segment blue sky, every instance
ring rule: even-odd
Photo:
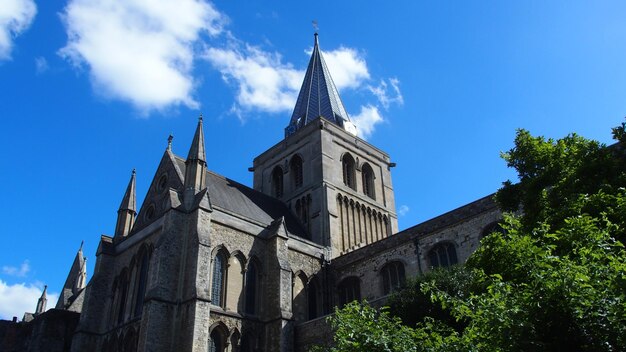
[[[118,206],[133,168],[137,168],[138,196],[141,202],[172,132],[174,153],[186,155],[199,113],[204,115],[209,169],[250,186],[252,159],[283,138],[313,45],[312,19],[318,22],[321,48],[347,110],[369,142],[388,152],[397,166],[392,173],[401,230],[495,191],[504,180],[515,177],[498,155],[511,147],[516,128],[527,128],[534,134],[557,138],[572,132],[610,144],[610,128],[622,123],[626,112],[626,4],[622,2],[447,2],[267,1],[259,2],[186,0],[168,1],[144,0],[113,1],[99,0],[4,0],[0,10],[0,117],[4,151],[0,157],[4,201],[0,205],[3,222],[0,262],[0,319],[33,310],[44,283],[55,300],[82,239],[90,276],[100,235],[113,233]]]

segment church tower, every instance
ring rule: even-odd
[[[387,154],[357,136],[357,128],[350,120],[334,84],[319,47],[318,34],[315,33],[314,48],[297,101],[283,140],[255,158],[253,166],[254,176],[254,189],[284,201],[300,220],[306,229],[311,241],[330,248],[329,256],[333,258],[365,245],[387,237],[396,232],[398,227],[390,169],[393,165]]]

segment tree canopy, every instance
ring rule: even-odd
[[[514,148],[502,155],[509,166],[515,168],[519,176],[519,183],[506,181],[495,197],[505,213],[501,230],[486,236],[464,266],[450,271],[433,273],[413,281],[389,301],[391,309],[378,311],[366,305],[352,304],[337,312],[330,320],[336,332],[334,351],[619,351],[626,350],[626,220],[626,182],[625,123],[612,130],[617,143],[609,147],[573,134],[557,140],[534,137],[525,130],[518,130]]]

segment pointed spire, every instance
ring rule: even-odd
[[[119,210],[128,210],[136,212],[136,171],[134,168],[132,171],[130,180],[119,208]]]
[[[195,195],[206,188],[206,158],[202,114],[200,114],[198,123],[186,162],[184,185],[185,193],[184,192],[185,205],[187,209],[191,209],[195,203]]]
[[[87,269],[86,267],[87,263],[87,258],[83,256],[80,268],[79,273],[74,284],[73,291],[75,293],[77,293],[81,290],[86,287],[86,283]],[[80,253],[82,257],[82,249]]]
[[[130,180],[118,211],[118,218],[115,233],[115,237],[124,237],[128,235],[133,226],[136,213],[136,170],[133,168]]]
[[[47,285],[45,285],[42,294],[38,300],[36,309],[34,314],[36,315],[44,313],[46,311],[47,299]]]
[[[294,133],[299,129],[321,116],[343,128],[356,136],[356,128],[350,120],[341,100],[339,94],[324,60],[319,47],[318,32],[314,33],[314,46],[312,54],[296,104],[289,124],[285,130],[286,137]]]
[[[202,114],[200,114],[197,127],[195,133],[188,155],[187,160],[188,162],[192,160],[199,160],[206,163],[205,145],[204,141],[203,124],[203,118]]]
[[[73,299],[86,285],[86,259],[83,255],[82,247],[82,243],[75,257],[60,295],[55,308],[60,309],[67,309],[73,300]]]

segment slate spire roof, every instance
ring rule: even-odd
[[[350,120],[341,100],[319,48],[318,34],[315,33],[314,47],[300,92],[289,124],[285,129],[285,137],[289,136],[313,120],[321,116],[342,127],[349,132],[356,135],[356,128]]]
[[[127,210],[133,213],[136,213],[136,172],[133,168],[131,178],[128,185],[125,193],[119,208],[119,211]]]
[[[204,140],[203,125],[203,119],[202,115],[200,115],[197,126],[191,146],[187,157],[187,161],[198,160],[204,162],[206,162],[205,144]]]
[[[83,242],[81,245],[76,255],[73,263],[56,305],[56,309],[67,309],[80,292],[86,287],[86,259],[83,255]]]
[[[45,312],[46,311],[47,301],[47,285],[45,285],[42,294],[38,300],[36,308],[35,314],[41,314]]]

